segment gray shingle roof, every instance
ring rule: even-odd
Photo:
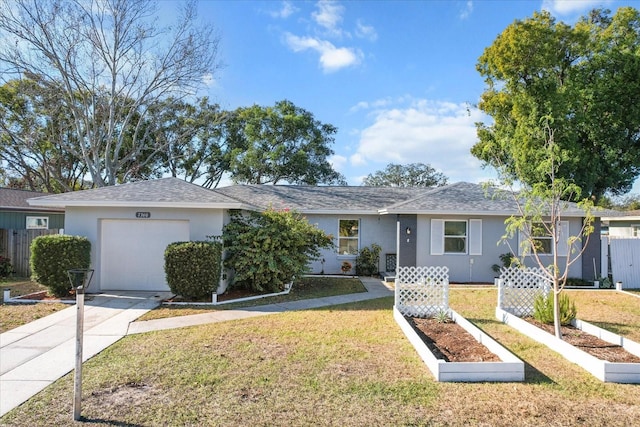
[[[189,183],[177,178],[165,178],[161,179],[136,182],[113,186],[65,193],[36,198],[29,201],[31,205],[61,206],[123,206],[127,205],[148,206],[195,207],[222,206],[232,208],[239,208],[240,204],[235,200],[213,190],[207,189],[197,185]]]
[[[510,192],[500,191],[494,188],[486,188],[480,184],[459,182],[449,185],[435,188],[430,191],[411,199],[387,206],[380,211],[387,213],[427,214],[434,213],[485,215],[518,215],[518,207]],[[584,216],[584,211],[580,209],[573,203],[568,203],[563,212],[563,216],[575,216],[580,217]]]
[[[30,206],[27,201],[29,199],[35,197],[48,195],[48,193],[39,192],[7,188],[0,188],[0,209],[25,210],[42,210]],[[59,211],[61,209],[46,209]]]
[[[272,207],[278,209],[292,209],[304,213],[429,214],[517,215],[517,207],[511,196],[491,197],[482,185],[463,182],[435,188],[409,188],[387,187],[345,186],[240,185],[236,185],[210,190],[173,177],[88,190],[51,195],[28,200],[32,206],[133,206],[221,208],[258,210]],[[584,216],[583,212],[573,205],[570,209],[564,212],[564,216]]]
[[[496,196],[492,191],[485,189],[482,185],[464,182],[460,182],[437,188],[411,199],[384,207],[388,213],[413,213],[446,212],[452,213],[485,212],[511,212],[515,213],[516,207],[514,201],[510,198]]]
[[[376,213],[381,207],[409,199],[430,190],[425,189],[390,187],[342,186],[302,186],[280,185],[236,185],[217,189],[217,191],[235,199],[265,209],[272,207],[278,209],[288,208],[301,212],[365,212]]]

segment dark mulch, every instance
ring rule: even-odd
[[[460,326],[456,323],[452,321],[446,322],[440,322],[433,318],[422,318],[406,317],[407,320],[429,348],[438,359],[442,359],[448,362],[500,362],[499,358]]]
[[[640,357],[626,351],[622,346],[613,344],[600,339],[595,336],[569,325],[563,326],[561,328],[563,340],[576,347],[602,360],[618,363],[640,363]],[[523,319],[528,322],[553,335],[555,327],[551,324],[545,324],[537,321],[531,317]]]

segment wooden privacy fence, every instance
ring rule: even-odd
[[[59,234],[59,229],[36,229],[28,230],[24,229],[20,230],[4,229],[0,229],[0,255],[4,256],[9,258],[13,267],[15,276],[23,277],[27,277],[31,276],[30,262],[30,246],[32,241],[37,237],[43,235]]]
[[[640,288],[640,238],[610,238],[609,244],[610,252],[611,269],[612,277],[614,282],[622,282],[622,289],[636,288]]]

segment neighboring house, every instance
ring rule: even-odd
[[[27,200],[31,198],[48,195],[48,193],[30,191],[7,188],[0,188],[0,229],[24,230],[25,229],[58,229],[63,228],[64,222],[64,209],[58,208],[46,208],[34,206],[30,206]]]
[[[163,268],[163,253],[167,244],[174,241],[199,240],[220,234],[231,210],[291,209],[300,212],[313,224],[334,236],[336,249],[323,251],[321,260],[311,263],[312,273],[340,274],[343,261],[354,263],[358,250],[376,243],[382,248],[379,268],[381,272],[393,269],[396,265],[433,265],[448,266],[452,282],[493,282],[494,273],[490,267],[499,262],[499,255],[520,246],[516,237],[507,244],[500,242],[505,231],[504,220],[517,212],[512,201],[487,198],[481,185],[458,183],[436,188],[409,188],[243,185],[208,190],[172,177],[32,199],[32,205],[64,207],[66,212],[65,230],[67,234],[88,236],[92,243],[92,263],[95,270],[93,290],[137,289],[146,290],[167,290]],[[592,256],[600,266],[600,239],[591,239],[582,263],[574,265],[569,274],[573,277],[594,278]],[[584,213],[577,209],[564,213],[562,227],[573,235],[579,232]],[[567,248],[561,246],[559,256],[566,256]]]
[[[0,255],[10,259],[16,274],[20,276],[27,276],[31,273],[29,268],[30,246],[31,241],[39,235],[56,233],[64,227],[64,208],[46,208],[31,206],[27,203],[28,199],[49,194],[45,193],[8,188],[0,188]]]
[[[627,211],[613,212],[609,211],[608,214],[603,214],[602,220],[603,224],[608,226],[608,235],[612,237],[620,237],[625,238],[636,237],[640,238],[640,210],[636,210],[632,211]]]

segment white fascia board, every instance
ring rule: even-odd
[[[34,203],[28,200],[29,204],[33,206],[62,207],[62,208],[71,207],[116,207],[155,208],[182,208],[205,209],[252,209],[248,205],[241,203],[188,203],[168,202],[138,201],[140,202],[125,201],[94,201],[90,202],[84,201],[34,201]]]
[[[600,218],[604,221],[610,221],[608,222],[614,221],[614,222],[618,221],[622,221],[626,222],[631,221],[640,221],[640,216],[616,216],[610,217],[612,216],[604,217]]]

